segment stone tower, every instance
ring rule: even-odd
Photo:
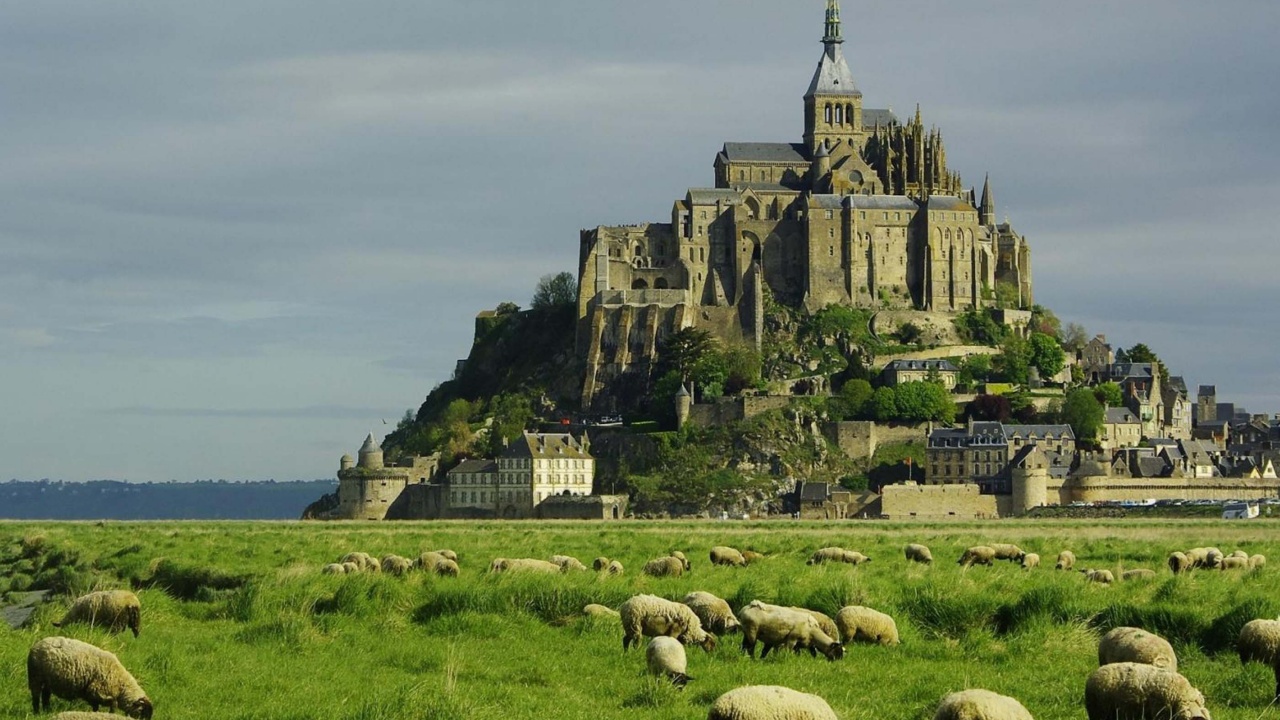
[[[692,397],[689,391],[682,383],[674,398],[677,428],[683,427],[688,420],[691,413],[692,401]]]
[[[349,470],[354,467],[355,461],[349,453],[343,455],[340,459],[340,470]]]
[[[1197,397],[1197,414],[1196,419],[1198,424],[1205,424],[1214,423],[1217,419],[1216,386],[1210,385],[1200,385]]]
[[[856,150],[861,148],[863,136],[862,115],[862,93],[857,87],[841,48],[842,40],[839,0],[828,0],[823,41],[824,52],[804,99],[805,111],[805,125],[804,142],[811,154],[816,152],[820,144],[835,148],[843,144],[852,145]]]
[[[1024,515],[1033,509],[1048,504],[1047,489],[1048,477],[1048,461],[1043,452],[1035,444],[1023,448],[1011,463],[1012,515]]]
[[[996,210],[992,195],[989,176],[984,179],[984,185],[979,206],[980,224],[986,226],[994,226],[996,223]]]
[[[384,464],[383,452],[378,444],[370,433],[359,451],[358,467],[366,469],[379,469],[383,468]]]

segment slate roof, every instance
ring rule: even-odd
[[[841,95],[853,97],[861,97],[862,93],[857,87],[839,44],[829,42],[824,49],[823,54],[805,96],[807,98],[817,95]]]
[[[896,371],[913,370],[936,370],[939,372],[958,372],[958,368],[947,360],[916,360],[900,359],[892,361],[886,365],[885,370],[888,371],[892,370]]]
[[[1070,425],[1007,425],[1004,429],[1010,438],[1038,439],[1047,437],[1076,439]]]
[[[591,455],[583,450],[578,440],[569,434],[539,434],[526,432],[519,438],[510,444],[504,453],[503,457],[557,458],[582,459],[591,459]]]
[[[1122,407],[1106,407],[1105,423],[1118,424],[1124,423],[1131,424],[1135,424],[1139,423],[1138,418],[1126,408]]]
[[[1185,397],[1188,393],[1187,386],[1183,377],[1181,376],[1169,376],[1168,387],[1179,392]]]
[[[448,475],[460,474],[483,473],[496,473],[498,469],[496,461],[491,459],[472,459],[464,461],[447,472]]]
[[[1142,456],[1137,459],[1134,475],[1137,477],[1162,477],[1170,468],[1163,458],[1148,456]]]
[[[953,448],[1007,446],[1008,442],[1008,437],[1002,424],[998,422],[983,421],[973,423],[973,431],[971,435],[968,428],[952,429],[938,429],[930,433],[928,440],[928,448]]]
[[[906,210],[914,212],[920,210],[917,202],[909,197],[892,195],[853,195],[848,196],[850,204],[855,209],[864,210]]]
[[[741,195],[738,191],[730,189],[706,188],[690,188],[688,192],[688,200],[695,205],[713,205],[721,201],[732,204],[739,204],[741,200]]]
[[[886,126],[897,122],[897,118],[891,109],[868,109],[864,108],[862,112],[862,123],[864,128],[873,128],[877,126]]]
[[[1110,373],[1113,378],[1122,379],[1136,378],[1137,379],[1150,379],[1154,377],[1154,370],[1151,363],[1114,363],[1111,367]]]
[[[976,209],[966,200],[952,196],[931,196],[927,201],[928,210],[957,211],[975,211]]]
[[[801,501],[825,502],[829,497],[828,483],[822,482],[805,482],[801,484],[800,497]]]
[[[1212,385],[1200,385],[1198,391],[1198,395],[1202,396],[1207,395],[1216,395],[1216,386]]]
[[[783,163],[790,164],[809,164],[807,150],[803,144],[791,143],[754,143],[726,142],[723,147],[722,154],[729,162]]]

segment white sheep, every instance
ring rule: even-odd
[[[379,562],[367,553],[357,551],[348,553],[338,561],[342,563],[355,563],[358,567],[358,571],[376,572],[380,571],[380,566]]]
[[[414,560],[414,567],[427,572],[442,576],[449,576],[456,577],[459,573],[459,568],[456,559],[456,555],[449,551],[428,551],[420,554],[418,558]],[[446,554],[453,555],[453,560]]]
[[[1241,663],[1258,662],[1273,668],[1276,680],[1276,700],[1280,702],[1280,620],[1256,619],[1245,624],[1240,631],[1237,643],[1237,648]]]
[[[1223,557],[1219,565],[1219,569],[1223,571],[1232,570],[1242,570],[1248,568],[1248,559],[1234,555]]]
[[[945,695],[934,714],[934,720],[1033,720],[1032,716],[1020,702],[1013,698],[983,689],[969,689]]]
[[[646,663],[648,671],[651,675],[669,678],[675,686],[683,688],[691,678],[687,674],[687,656],[683,645],[676,639],[666,636],[658,636],[651,639],[646,647]]]
[[[321,572],[324,574],[335,574],[339,575],[348,573],[345,565],[340,563],[330,563],[323,566]]]
[[[1157,574],[1154,570],[1145,568],[1137,568],[1124,571],[1121,574],[1121,581],[1128,581],[1145,580],[1155,578]]]
[[[722,634],[734,632],[740,629],[740,623],[727,601],[711,593],[702,591],[694,591],[687,594],[682,598],[681,602],[689,607],[699,619],[705,629],[718,634]]]
[[[608,557],[600,556],[594,559],[592,565],[593,569],[598,572],[601,571],[606,570],[610,563],[610,559]]]
[[[1098,650],[1099,665],[1127,662],[1143,663],[1171,671],[1177,673],[1178,665],[1176,655],[1170,643],[1163,638],[1139,628],[1122,626],[1114,628],[1105,634],[1100,640]]]
[[[768,604],[755,599],[739,612],[743,635],[742,648],[753,658],[757,642],[763,643],[761,658],[766,657],[771,649],[778,647],[797,649],[807,648],[815,656],[819,651],[829,660],[833,661],[844,657],[844,649],[839,640],[823,632],[814,616],[806,611]]]
[[[612,560],[608,565],[605,572],[609,575],[620,575],[624,573],[624,566],[619,560]]]
[[[1206,557],[1207,567],[1211,569],[1215,569],[1219,568],[1225,555],[1217,547],[1210,547],[1206,549]]]
[[[1060,570],[1072,570],[1076,561],[1076,555],[1070,550],[1063,550],[1058,555],[1055,569]]]
[[[1242,558],[1246,560],[1249,558],[1249,553],[1241,549],[1237,549],[1231,553],[1226,557],[1237,557]]]
[[[826,634],[835,639],[840,639],[839,630],[833,619],[829,616],[819,611],[813,610],[806,608],[793,606],[789,609],[797,610],[811,615],[818,623],[820,629]]]
[[[352,561],[342,562],[341,564],[346,574],[352,574],[361,572],[361,567],[359,563]]]
[[[973,546],[966,549],[962,554],[957,563],[966,569],[974,564],[991,566],[996,556],[996,550],[989,546]]]
[[[114,713],[75,711],[65,711],[52,716],[51,720],[120,720],[121,716]]]
[[[457,553],[450,549],[441,549],[434,552],[456,563],[460,560]]]
[[[1187,554],[1180,551],[1175,551],[1170,554],[1167,561],[1167,565],[1174,574],[1178,574],[1188,572],[1195,566],[1193,561]]]
[[[597,603],[590,603],[583,607],[582,612],[589,617],[602,618],[620,618],[619,611]]]
[[[1083,569],[1082,572],[1087,582],[1109,585],[1113,584],[1115,580],[1114,575],[1110,570]]]
[[[1211,720],[1203,695],[1184,677],[1178,673],[1142,663],[1125,662],[1104,665],[1090,674],[1085,687],[1085,706],[1089,720]]]
[[[28,682],[34,713],[48,710],[52,694],[64,699],[86,701],[95,712],[104,704],[111,712],[119,709],[131,717],[149,720],[153,712],[153,705],[133,676],[127,671],[114,654],[81,641],[63,637],[49,637],[37,641],[30,649],[27,659]]]
[[[806,564],[810,565],[821,564],[829,561],[849,563],[856,566],[864,562],[868,562],[872,559],[859,552],[837,547],[825,547],[814,552]]]
[[[1258,569],[1264,567],[1266,564],[1266,557],[1261,554],[1254,554],[1249,557],[1249,565],[1250,569]]]
[[[456,577],[459,575],[460,569],[456,562],[447,558],[443,558],[435,564],[433,569],[434,573],[439,576]]]
[[[1035,553],[1025,553],[1022,558],[1021,565],[1022,569],[1032,569],[1038,566],[1040,562],[1040,556]]]
[[[675,577],[679,577],[684,573],[687,568],[687,561],[674,556],[666,556],[649,560],[643,567],[644,574],[656,577],[662,577],[666,576]]]
[[[491,562],[490,572],[524,572],[547,573],[562,573],[562,567],[554,563],[544,560],[529,558],[510,559],[506,558],[496,558]]]
[[[744,559],[748,565],[765,558],[765,555],[759,552],[748,550],[744,550],[742,553]]]
[[[990,546],[995,552],[995,559],[1014,561],[1020,562],[1025,553],[1016,544],[994,544]]]
[[[895,622],[892,617],[882,612],[863,606],[846,606],[837,613],[835,620],[841,639],[846,643],[859,642],[890,646],[901,644]]]
[[[587,567],[576,558],[571,556],[563,555],[553,555],[548,559],[559,567],[562,572],[579,571],[586,571]]]
[[[693,643],[701,646],[709,652],[715,649],[716,637],[704,630],[696,614],[686,605],[652,595],[643,594],[631,597],[620,606],[619,611],[624,632],[623,647],[627,649],[642,636],[653,637],[663,635],[673,637],[685,644]]]
[[[136,638],[140,632],[141,603],[133,592],[126,590],[107,590],[88,593],[76,599],[61,620],[51,623],[55,628],[70,623],[83,623],[93,626],[103,626],[113,633],[118,633],[129,627]]]
[[[734,548],[726,546],[716,546],[711,548],[709,555],[710,562],[715,565],[723,565],[740,567],[747,565],[747,561],[741,552]]]
[[[714,701],[706,720],[840,720],[824,699],[816,695],[800,692],[786,687],[757,685],[740,687],[722,694]]]
[[[926,564],[931,564],[933,560],[931,553],[928,547],[924,545],[916,543],[911,543],[904,546],[904,553],[905,557],[908,561]]]
[[[382,572],[398,576],[408,573],[413,568],[413,561],[407,558],[397,555],[391,554],[382,558],[380,566]]]
[[[680,560],[683,565],[683,569],[687,571],[691,570],[691,564],[683,552],[678,550],[674,550],[669,553],[669,557],[674,557]]]

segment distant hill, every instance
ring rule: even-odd
[[[240,482],[214,481],[152,483],[129,483],[117,481],[66,482],[45,480],[32,482],[14,480],[0,484],[0,519],[90,520],[102,519],[123,520],[298,519],[301,509],[318,496],[336,490],[337,480]]]

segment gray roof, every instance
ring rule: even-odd
[[[726,142],[721,153],[729,162],[753,162],[797,164],[808,164],[807,150],[804,145],[795,143],[752,143]]]
[[[1168,387],[1179,392],[1184,396],[1188,394],[1187,386],[1183,377],[1181,376],[1169,376]]]
[[[360,449],[361,454],[362,453],[376,452],[380,450],[380,446],[374,439],[373,435],[370,432]]]
[[[862,124],[864,128],[879,126],[887,126],[898,121],[891,109],[868,109],[864,108],[862,112]]]
[[[886,365],[885,370],[936,370],[940,372],[959,372],[957,368],[947,360],[918,360],[900,359],[892,361]]]
[[[968,201],[957,197],[956,196],[930,196],[927,201],[927,206],[929,210],[941,210],[972,211],[976,210]]]
[[[498,469],[496,461],[492,459],[482,459],[465,460],[447,472],[448,475],[461,474],[484,473],[496,473]]]
[[[928,446],[935,448],[949,447],[996,446],[1007,446],[1008,440],[1003,425],[998,422],[983,421],[973,423],[973,432],[969,433],[969,428],[949,429],[938,429],[929,434]]]
[[[1135,424],[1139,423],[1138,418],[1126,408],[1122,407],[1108,407],[1106,410],[1105,423],[1117,424],[1122,423]]]
[[[907,196],[887,195],[849,195],[849,201],[854,209],[876,209],[919,211],[919,206],[916,201]]]
[[[1151,363],[1114,363],[1111,367],[1110,373],[1113,378],[1126,379],[1132,378],[1143,379],[1150,379],[1154,377],[1154,370]]]
[[[1198,391],[1198,395],[1216,395],[1216,386],[1212,385],[1200,385]]]
[[[801,484],[800,499],[810,501],[826,501],[828,498],[828,483],[822,482],[805,482]]]
[[[862,94],[857,87],[852,74],[844,57],[839,43],[826,43],[823,53],[805,97],[811,97],[817,95],[841,95],[861,98]]]
[[[837,195],[816,194],[807,196],[807,207],[819,209],[843,209],[847,204],[845,196]]]
[[[1135,464],[1135,476],[1140,477],[1162,477],[1170,469],[1163,458],[1147,456],[1143,456],[1138,458]]]
[[[1008,425],[1003,428],[1009,437],[1017,437],[1031,439],[1037,439],[1050,436],[1076,439],[1070,425],[1061,425]]]
[[[732,204],[737,204],[741,202],[741,196],[740,192],[730,189],[702,188],[690,188],[687,197],[692,205],[713,205],[720,201]]]

